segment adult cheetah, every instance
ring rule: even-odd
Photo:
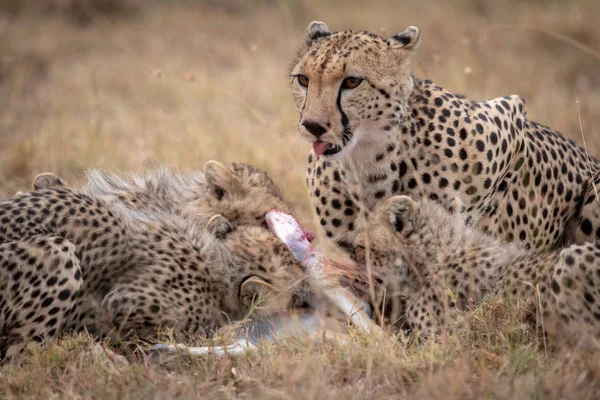
[[[587,154],[582,148],[556,131],[527,119],[524,100],[515,95],[479,102],[474,102],[412,75],[411,60],[421,45],[421,32],[413,26],[386,39],[369,32],[347,31],[333,32],[322,22],[311,22],[306,31],[306,41],[293,66],[291,83],[294,97],[300,113],[299,134],[314,145],[308,158],[307,183],[320,224],[327,236],[340,247],[352,252],[354,240],[362,222],[361,215],[367,215],[377,204],[394,195],[403,194],[415,199],[426,198],[445,202],[458,196],[466,206],[466,214],[480,229],[506,241],[521,241],[528,247],[543,252],[570,242],[579,243],[596,240],[600,235],[600,203],[594,193],[594,186],[600,183],[600,162]]]
[[[518,243],[507,243],[488,235],[484,235],[467,223],[467,215],[461,212],[449,212],[439,203],[425,198],[417,202],[406,196],[393,196],[374,210],[367,226],[357,237],[357,257],[362,264],[366,262],[368,253],[374,275],[386,292],[377,298],[386,300],[385,304],[376,304],[381,309],[386,310],[386,317],[399,327],[403,326],[427,336],[450,326],[452,312],[480,304],[486,295],[499,295],[529,302],[533,316],[537,310],[541,310],[539,321],[547,332],[574,340],[581,339],[584,333],[600,337],[600,243],[589,242],[546,253],[539,253]]]
[[[261,296],[262,302],[255,312],[260,317],[303,302],[308,289],[301,280],[304,272],[284,245],[264,226],[244,224],[233,225],[220,215],[213,215],[203,227],[195,217],[215,212],[201,206],[179,213],[166,211],[167,202],[149,200],[145,206],[133,209],[111,197],[93,196],[61,187],[34,191],[0,202],[0,273],[3,277],[0,286],[0,355],[10,357],[18,353],[29,340],[48,340],[67,330],[85,329],[98,336],[113,332],[149,337],[155,336],[161,326],[171,327],[177,335],[206,332],[222,323],[225,318],[238,319],[247,314],[256,298]],[[221,201],[225,200],[227,190],[238,186],[221,184],[218,191],[206,193],[206,184],[200,196],[207,200],[213,194]],[[53,186],[57,181],[36,180],[36,185]],[[235,202],[223,203],[231,213],[235,208]],[[130,205],[141,204],[134,195]]]

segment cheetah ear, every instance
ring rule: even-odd
[[[50,188],[65,187],[68,185],[65,181],[55,174],[50,172],[42,173],[37,175],[34,179],[32,185],[33,190],[37,190]]]
[[[392,225],[397,232],[401,232],[407,228],[411,229],[414,224],[414,215],[417,208],[417,203],[408,196],[395,196],[386,201],[384,205],[386,222]]]
[[[418,51],[422,41],[421,37],[421,33],[419,28],[415,26],[410,26],[402,32],[395,35],[388,39],[388,43],[390,43],[390,45],[399,46],[399,48],[407,50],[414,52]]]
[[[267,282],[263,279],[257,276],[251,276],[245,280],[242,284],[240,288],[240,296],[241,300],[244,305],[249,307],[255,301],[260,297],[264,298],[270,293],[276,291],[274,286]]]
[[[213,234],[216,238],[222,239],[233,230],[233,227],[229,221],[224,217],[220,214],[215,214],[217,215],[212,216],[208,222],[207,221],[206,229],[209,233]]]
[[[318,21],[312,21],[305,30],[306,41],[308,45],[309,44],[318,39],[331,35],[331,32],[328,26],[324,22]]]
[[[210,192],[219,200],[221,200],[225,193],[232,190],[236,183],[237,179],[230,169],[218,161],[212,160],[208,160],[204,166],[204,174],[207,186]]]

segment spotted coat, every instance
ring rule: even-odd
[[[258,297],[263,301],[254,311],[258,316],[276,312],[302,301],[306,288],[302,280],[302,269],[285,246],[267,229],[254,219],[251,208],[246,207],[248,222],[239,224],[242,219],[231,222],[216,214],[202,226],[192,214],[168,212],[167,203],[155,198],[144,206],[136,200],[147,197],[133,197],[132,208],[110,196],[85,194],[65,187],[64,181],[51,179],[45,183],[36,179],[38,189],[0,202],[0,359],[17,355],[29,341],[47,341],[64,332],[83,329],[97,336],[111,334],[121,336],[155,337],[161,328],[171,328],[177,337],[208,332],[220,324],[245,317]],[[219,190],[202,196],[220,196],[224,206],[235,204],[228,183],[214,178]],[[241,184],[236,190],[260,190],[256,187],[244,189]],[[281,202],[279,196],[271,202]],[[239,181],[228,181],[238,186]],[[205,215],[211,211],[204,207]]]
[[[527,119],[523,98],[513,95],[475,103],[428,81],[415,78],[411,71],[411,59],[421,43],[421,33],[415,26],[387,39],[367,32],[346,31],[331,33],[324,23],[315,22],[308,26],[306,43],[293,66],[292,88],[300,113],[300,134],[314,145],[308,159],[307,184],[317,218],[324,234],[340,247],[352,253],[354,240],[372,209],[392,195],[405,194],[415,199],[424,198],[443,201],[457,197],[464,202],[469,221],[480,229],[508,242],[519,241],[538,251],[545,251],[571,243],[594,241],[600,236],[600,203],[594,194],[594,185],[600,184],[600,161],[586,154],[583,148],[552,129]]]
[[[455,311],[477,306],[490,294],[523,302],[528,306],[532,319],[555,338],[572,342],[580,341],[588,334],[596,338],[600,337],[600,243],[587,243],[545,253],[538,253],[518,243],[506,243],[490,236],[480,234],[478,230],[468,225],[464,212],[449,212],[438,203],[425,199],[416,202],[406,196],[393,196],[374,210],[371,220],[357,239],[357,255],[363,263],[368,252],[374,275],[382,288],[387,290],[378,297],[386,304],[377,304],[391,323],[411,330],[425,336],[451,328]]]

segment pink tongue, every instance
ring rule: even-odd
[[[317,156],[321,155],[328,149],[332,146],[331,143],[326,142],[318,140],[314,142],[313,143],[313,149]]]

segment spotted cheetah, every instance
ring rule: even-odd
[[[223,216],[213,215],[204,228],[190,214],[166,212],[158,207],[166,203],[149,201],[147,208],[133,210],[120,202],[59,187],[34,191],[0,202],[0,273],[4,277],[0,284],[0,356],[11,357],[18,353],[29,340],[46,341],[67,330],[85,329],[96,335],[114,333],[152,338],[162,326],[172,327],[177,335],[206,332],[228,319],[239,319],[248,313],[256,298],[261,296],[262,302],[253,311],[260,317],[304,301],[305,288],[302,269],[284,245],[264,226],[243,224],[233,226]],[[204,199],[214,195],[233,212],[234,206],[224,192],[236,187],[232,180],[232,186],[222,185],[209,195],[202,191]],[[224,225],[230,227],[225,233],[219,228]]]
[[[111,204],[118,203],[132,210],[139,210],[147,212],[170,213],[191,218],[200,225],[206,225],[214,215],[221,215],[233,226],[240,224],[257,225],[264,225],[264,214],[272,209],[289,210],[289,206],[283,197],[279,189],[265,171],[252,165],[243,163],[233,163],[226,165],[210,159],[204,166],[204,173],[193,171],[187,175],[162,166],[147,169],[138,174],[117,174],[95,169],[87,172],[82,187],[73,189],[83,194],[98,198]],[[34,190],[62,187],[68,187],[68,183],[54,173],[43,173],[35,177],[32,185]]]
[[[362,217],[387,198],[401,194],[415,198],[427,198],[443,202],[458,197],[465,203],[467,217],[480,229],[508,242],[520,241],[530,248],[545,251],[570,243],[594,242],[600,235],[600,205],[593,188],[600,183],[600,161],[587,155],[581,147],[552,129],[527,119],[524,99],[515,95],[475,102],[412,75],[412,60],[421,45],[421,31],[413,26],[386,39],[369,32],[347,31],[333,32],[322,22],[311,22],[306,31],[306,41],[295,61],[291,73],[291,86],[299,112],[299,134],[314,145],[308,159],[307,184],[317,217],[326,236],[340,247],[352,254],[353,244],[362,223]]]
[[[371,262],[374,276],[386,290],[384,305],[377,305],[386,311],[386,317],[398,327],[404,326],[426,337],[449,326],[453,311],[480,304],[486,295],[497,295],[529,302],[533,314],[541,309],[539,320],[548,334],[560,335],[570,333],[573,339],[581,338],[582,332],[600,337],[600,243],[589,242],[564,249],[543,253],[528,249],[521,243],[507,243],[488,235],[484,235],[467,223],[468,215],[463,212],[450,212],[438,202],[426,198],[416,202],[407,196],[393,196],[375,209],[364,231],[357,236],[357,252],[360,263]]]

